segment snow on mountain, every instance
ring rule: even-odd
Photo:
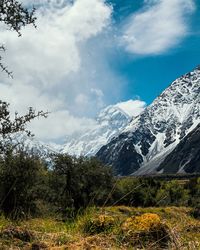
[[[130,121],[134,117],[141,113],[144,109],[145,103],[141,101],[137,100],[130,100],[128,101],[119,103],[115,105],[109,106],[102,110],[99,114],[96,119],[96,123],[94,127],[89,129],[86,133],[82,134],[73,135],[67,138],[66,144],[62,147],[61,152],[71,154],[69,155],[74,155],[78,156],[82,155],[87,156],[95,155],[98,150],[104,145],[108,143],[111,139],[119,134],[126,126]]]
[[[50,159],[50,155],[60,153],[67,153],[71,155],[81,156],[79,155],[87,156],[91,156],[96,154],[96,152],[112,138],[125,128],[125,127],[130,121],[135,116],[141,113],[144,109],[145,103],[139,100],[130,100],[126,102],[121,102],[115,105],[109,106],[100,111],[100,112],[96,119],[94,127],[88,127],[88,131],[84,133],[80,132],[79,134],[72,135],[67,137],[67,142],[63,145],[52,143],[45,143],[35,137],[29,137],[23,133],[12,134],[12,140],[13,144],[16,144],[22,147],[26,150],[39,156],[48,162]]]
[[[22,133],[15,133],[17,134],[13,134],[11,138],[14,145],[18,145],[23,148],[22,149],[30,152],[36,155],[37,155],[43,159],[48,162],[50,158],[50,155],[54,154],[59,153],[59,148],[55,148],[57,147],[54,145],[50,146],[52,145],[44,143],[43,142],[39,140],[34,137],[28,137],[26,134]]]
[[[200,67],[198,67],[193,71],[184,75],[173,82],[160,96],[155,99],[153,103],[146,108],[138,117],[128,124],[120,134],[100,149],[97,155],[104,163],[112,165],[115,169],[117,174],[126,175],[134,173],[135,174],[144,174],[156,172],[156,169],[164,159],[177,145],[182,139],[200,123]]]

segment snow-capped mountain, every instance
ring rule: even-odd
[[[39,140],[34,137],[30,137],[23,133],[15,133],[17,134],[13,134],[11,138],[13,145],[19,145],[20,148],[27,151],[39,156],[42,159],[48,162],[49,160],[50,162],[50,157],[51,155],[59,153],[59,148],[57,148],[53,145],[47,144]]]
[[[193,71],[184,75],[173,82],[160,96],[155,99],[153,103],[146,108],[142,113],[126,126],[122,132],[116,137],[112,139],[108,144],[104,146],[98,151],[97,156],[100,159],[105,163],[111,165],[115,168],[117,174],[126,175],[133,174],[144,174],[153,173],[157,171],[156,169],[170,152],[178,145],[180,141],[200,123],[200,67],[198,67]]]
[[[70,155],[81,156],[91,156],[95,155],[98,150],[104,145],[108,143],[110,139],[119,134],[134,117],[141,113],[144,109],[145,103],[139,100],[130,100],[126,102],[121,102],[115,105],[109,106],[100,111],[93,126],[88,128],[87,132],[68,136],[66,140],[67,142],[63,145],[52,143],[45,143],[35,137],[29,137],[24,133],[17,133],[12,135],[12,144],[17,145],[23,149],[39,156],[43,159],[48,162],[51,160],[49,156],[60,153],[66,153]]]
[[[85,133],[76,135],[76,136],[72,135],[72,137],[68,137],[66,144],[62,147],[61,152],[66,153],[72,155],[81,156],[79,155],[90,156],[95,155],[100,148],[104,145],[108,143],[111,139],[119,134],[127,125],[131,120],[135,116],[142,112],[144,108],[143,107],[144,103],[140,101],[129,101],[110,106],[107,107],[100,112],[96,119],[96,124]],[[133,107],[130,106],[133,105]]]

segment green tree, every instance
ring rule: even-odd
[[[55,156],[53,160],[53,164],[50,182],[50,187],[52,191],[51,194],[50,201],[54,203],[55,206],[59,208],[59,209],[64,215],[66,212],[67,208],[73,209],[74,207],[74,202],[73,195],[75,190],[76,190],[77,183],[76,176],[77,178],[76,169],[76,159],[73,157],[68,156],[70,155],[61,154],[56,156]]]
[[[39,192],[35,190],[40,170],[40,162],[39,160],[25,152],[16,150],[16,145],[13,146],[12,138],[12,134],[19,132],[24,132],[29,136],[33,134],[27,129],[27,125],[29,122],[37,117],[46,117],[48,114],[42,111],[37,112],[31,107],[26,114],[21,116],[16,111],[14,119],[11,116],[8,103],[0,100],[0,152],[1,156],[0,161],[0,208],[4,213],[7,216],[14,218],[20,217],[29,213],[35,210],[34,202],[38,193]],[[31,24],[35,26],[36,17],[35,16],[35,9],[29,10],[23,7],[22,4],[15,0],[0,0],[0,23],[3,24],[12,31],[15,31],[20,37],[21,33],[21,29],[27,25]],[[0,68],[12,77],[12,73],[6,68],[2,62],[2,56],[0,56]],[[0,44],[0,52],[5,52],[5,46]]]
[[[11,149],[9,149],[0,160],[0,208],[6,216],[15,219],[26,217],[36,212],[36,200],[40,198],[40,193],[38,189],[41,183],[41,177],[45,171],[44,166],[40,160],[35,156],[28,153],[22,151],[18,152],[15,152]]]
[[[90,205],[102,205],[112,187],[113,181],[112,173],[110,168],[103,166],[100,162],[93,158],[79,158],[71,157],[68,155],[61,155],[56,156],[53,161],[50,184],[51,190],[51,200],[55,205],[55,206],[59,207],[63,215],[67,216],[67,210],[68,211],[72,212],[71,216],[77,211]],[[70,216],[69,212],[68,216]]]

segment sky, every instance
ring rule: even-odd
[[[17,111],[21,114],[25,113],[28,107],[33,107],[37,110],[50,111],[49,118],[32,121],[30,127],[38,139],[49,142],[63,143],[67,136],[86,131],[96,124],[95,118],[100,110],[108,105],[125,102],[123,106],[135,113],[151,103],[173,80],[185,73],[194,69],[200,62],[199,58],[200,52],[200,0],[81,0],[20,0],[23,4],[29,8],[34,4],[37,10],[37,28],[30,26],[23,28],[21,37],[0,25],[0,43],[4,43],[7,49],[3,55],[3,62],[13,71],[14,79],[9,79],[5,73],[0,74],[0,98],[10,103],[11,112]]]

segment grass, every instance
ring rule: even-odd
[[[80,250],[89,249],[97,249],[101,250],[106,249],[149,249],[182,249],[195,250],[200,249],[200,220],[196,219],[192,217],[191,208],[180,207],[152,208],[136,208],[121,206],[114,206],[116,207],[96,208],[89,209],[83,214],[78,216],[75,221],[64,222],[59,221],[55,218],[37,218],[15,223],[5,219],[4,217],[0,217],[0,249],[4,250],[19,249],[25,250],[38,249],[63,250],[66,249]]]

